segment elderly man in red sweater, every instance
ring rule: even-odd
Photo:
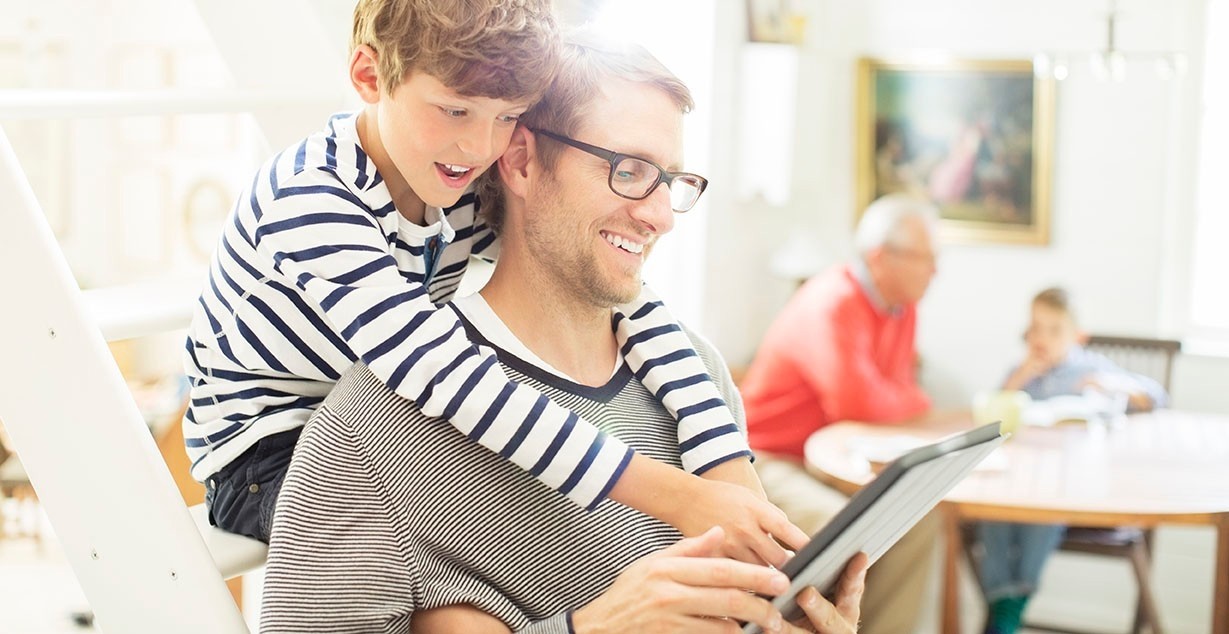
[[[855,232],[856,259],[817,275],[802,286],[768,330],[740,388],[744,399],[750,443],[757,455],[756,467],[770,500],[787,513],[793,522],[807,532],[816,532],[845,504],[846,498],[812,478],[803,467],[803,445],[810,433],[839,420],[892,423],[921,417],[930,410],[930,400],[916,382],[915,324],[917,302],[922,298],[936,270],[934,233],[937,214],[930,204],[901,194],[879,198],[865,212]],[[930,517],[919,524],[869,570],[863,603],[862,634],[909,634],[917,624],[939,523]]]

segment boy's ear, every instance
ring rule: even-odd
[[[352,53],[349,66],[349,76],[352,84],[358,94],[365,103],[371,104],[378,103],[380,96],[379,76],[377,69],[378,56],[374,49],[367,45],[359,45]]]
[[[531,163],[536,151],[536,140],[533,134],[523,125],[518,125],[512,134],[508,147],[498,161],[498,165],[502,179],[509,192],[523,198],[527,195],[529,178],[532,170]]]
[[[1086,331],[1081,330],[1077,331],[1076,339],[1077,343],[1081,346],[1087,346],[1090,338],[1090,335]]]

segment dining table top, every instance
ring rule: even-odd
[[[1113,424],[1099,421],[1061,423],[1047,427],[1022,426],[946,496],[944,502],[960,505],[964,516],[1011,521],[1057,521],[1090,525],[1153,525],[1161,523],[1207,523],[1229,512],[1229,416],[1174,410],[1161,410],[1129,416]],[[973,426],[971,415],[948,415],[945,420],[897,424],[874,424],[846,421],[827,426],[810,436],[805,449],[808,469],[822,480],[849,494],[870,480],[884,458],[881,450],[929,443]]]

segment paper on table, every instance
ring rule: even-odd
[[[1037,426],[1051,426],[1059,422],[1067,420],[1088,421],[1114,414],[1114,400],[1100,391],[1087,390],[1081,395],[1062,395],[1043,400],[1034,401],[1024,408],[1021,414],[1021,422],[1026,425]]]

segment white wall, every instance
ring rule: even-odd
[[[1133,66],[1125,83],[1099,82],[1086,67],[1075,67],[1057,92],[1051,243],[1044,247],[947,245],[937,279],[921,306],[919,343],[926,369],[923,380],[941,405],[964,406],[975,391],[996,384],[1020,354],[1029,297],[1045,286],[1062,283],[1075,293],[1083,327],[1096,332],[1180,337],[1184,318],[1193,215],[1194,166],[1205,0],[1122,0],[1118,45],[1133,50],[1184,50],[1191,57],[1189,72],[1179,82],[1161,82],[1148,67]],[[830,262],[848,258],[853,217],[853,62],[862,55],[895,56],[938,50],[965,57],[1028,58],[1042,50],[1088,50],[1104,45],[1104,0],[801,0],[795,3],[808,14],[808,35],[799,55],[794,154],[775,166],[792,172],[792,201],[782,206],[736,199],[736,154],[716,163],[711,213],[705,293],[706,331],[734,364],[748,363],[765,328],[787,298],[792,285],[769,275],[768,260],[783,235],[793,231],[818,231]],[[1103,628],[1125,627],[1134,595],[1125,568],[1061,556],[1048,569],[1033,613]],[[1162,614],[1170,632],[1202,632],[1210,628],[1212,534],[1206,529],[1168,528],[1160,532],[1155,573]],[[1184,354],[1175,370],[1173,398],[1177,407],[1229,413],[1229,359]],[[720,3],[718,66],[737,74],[745,41],[740,3]],[[773,112],[739,112],[734,90],[723,96],[736,108],[735,118],[771,125]]]
[[[1122,0],[1117,44],[1128,50],[1184,50],[1191,57],[1189,72],[1178,81],[1161,81],[1148,65],[1132,65],[1125,83],[1100,82],[1086,66],[1073,64],[1071,76],[1057,87],[1051,239],[1049,246],[949,245],[944,249],[938,276],[921,306],[919,347],[926,363],[925,382],[940,405],[964,405],[976,390],[995,385],[1019,354],[1029,298],[1041,288],[1060,283],[1073,291],[1083,326],[1090,331],[1146,336],[1180,336],[1190,240],[1204,0]],[[939,50],[958,57],[1027,58],[1040,51],[1092,50],[1104,45],[1103,0],[978,1],[974,0],[808,0],[797,4],[808,14],[808,35],[799,55],[794,156],[778,165],[792,171],[792,202],[775,208],[762,202],[733,200],[728,206],[715,205],[709,236],[709,279],[706,283],[706,329],[734,364],[749,362],[762,332],[788,296],[790,284],[768,277],[767,261],[784,231],[819,231],[831,262],[849,257],[853,216],[853,62],[862,55],[899,57]],[[1180,359],[1175,378],[1174,402],[1179,407],[1229,412],[1229,397],[1221,387],[1229,380],[1229,361],[1202,357]],[[730,19],[720,55],[737,57],[746,47],[740,19]],[[773,113],[738,113],[738,117],[756,117],[768,124]],[[722,3],[722,10],[738,14],[737,3]],[[734,198],[733,185],[719,194]]]

